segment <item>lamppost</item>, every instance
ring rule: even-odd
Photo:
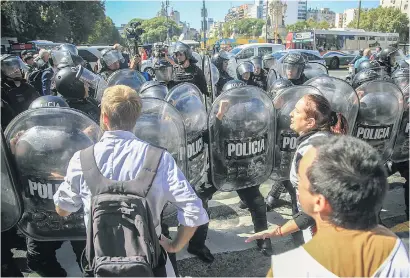
[[[359,0],[358,15],[357,25],[357,29],[359,29],[360,18],[361,8],[361,0]]]

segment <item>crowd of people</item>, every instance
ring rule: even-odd
[[[368,63],[372,53],[366,49],[360,59],[351,85],[339,79],[356,97],[348,100],[352,110],[344,113],[336,109],[335,99],[349,99],[342,96],[331,98],[328,93],[336,91],[325,70],[313,68],[299,52],[291,52],[278,62],[270,55],[235,64],[225,50],[215,49],[212,57],[198,55],[186,44],[178,41],[170,54],[161,49],[150,54],[141,49],[131,57],[118,45],[102,50],[97,68],[92,69],[88,62],[79,56],[75,45],[65,44],[51,51],[42,49],[36,55],[22,51],[21,57],[8,54],[1,55],[2,123],[2,141],[8,148],[4,160],[15,168],[15,173],[9,172],[9,186],[19,193],[14,180],[19,180],[24,207],[18,227],[27,238],[27,267],[44,277],[66,277],[67,273],[56,259],[55,251],[68,239],[71,243],[80,269],[88,276],[179,276],[175,254],[188,244],[187,251],[208,264],[216,260],[206,243],[210,217],[208,203],[218,190],[236,191],[241,201],[240,208],[249,210],[256,233],[245,241],[254,242],[262,254],[272,259],[268,277],[352,276],[410,277],[409,257],[402,241],[381,223],[379,215],[388,189],[387,176],[397,171],[406,179],[405,192],[406,213],[408,218],[408,96],[409,70],[398,61],[397,50],[391,47],[381,50],[374,63]],[[171,130],[171,114],[154,114],[154,105],[148,105],[149,101],[165,106],[173,105],[180,114],[184,142],[178,142],[177,155],[163,145],[142,138],[137,134],[160,132],[154,127],[164,121]],[[381,82],[378,86],[392,86],[375,103],[394,95],[394,108],[372,122],[358,119],[368,113],[363,103],[367,84]],[[23,277],[12,257],[17,230],[13,224],[8,230],[2,230],[2,276]],[[284,188],[291,194],[293,218],[283,225],[268,230],[267,211],[275,207]],[[276,181],[265,199],[258,188],[274,170],[276,163],[287,164],[286,173]],[[296,249],[276,255],[270,238],[293,235]],[[172,238],[163,220],[168,203],[175,206],[179,224],[176,235]],[[385,129],[388,123],[390,133],[375,143],[358,134],[357,127],[372,129],[381,126]],[[154,75],[141,72],[141,60],[154,56]],[[196,159],[200,153],[209,153],[209,170],[202,173],[203,178],[195,179],[189,173],[196,167],[206,168],[208,154]],[[327,81],[322,92],[309,82],[319,77]],[[155,134],[172,142],[175,133]],[[392,149],[399,149],[407,159],[397,159]],[[292,148],[285,147],[285,137],[296,142]],[[49,231],[45,222],[57,224],[59,228]],[[154,121],[151,126],[143,126],[141,119]],[[173,99],[167,96],[176,95],[181,87],[181,98]],[[2,216],[15,213],[2,209]],[[285,163],[285,152],[291,157]],[[383,107],[373,107],[378,111],[383,111]]]

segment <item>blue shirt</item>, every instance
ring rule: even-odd
[[[164,151],[157,173],[147,197],[158,236],[161,234],[160,217],[163,209],[167,202],[174,204],[177,208],[178,212],[178,219],[179,223],[185,226],[194,227],[202,225],[209,222],[208,215],[202,205],[202,201],[198,197],[189,183],[177,165],[170,153]],[[108,179],[120,181],[126,181],[134,179],[141,169],[148,145],[147,143],[137,138],[133,133],[125,131],[106,131],[99,142],[94,145],[94,154],[97,166],[102,174]],[[54,196],[54,201],[55,205],[68,212],[76,212],[84,205],[84,219],[87,227],[91,203],[91,193],[85,181],[81,167],[80,156],[80,152],[76,152],[70,161],[64,181],[60,186]]]
[[[364,56],[362,57],[355,62],[354,67],[356,69],[357,69],[361,62],[368,60],[370,59],[366,56]]]

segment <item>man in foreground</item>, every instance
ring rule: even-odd
[[[93,146],[94,160],[99,172],[107,179],[121,182],[130,181],[134,182],[146,170],[150,159],[149,152],[151,145],[139,139],[132,133],[142,108],[141,100],[137,93],[129,87],[121,85],[116,85],[105,90],[101,103],[101,114],[100,125],[105,132],[99,142]],[[160,238],[160,243],[165,251],[171,253],[177,253],[185,246],[193,235],[197,227],[208,222],[208,216],[202,205],[202,203],[176,164],[170,153],[164,151],[156,169],[147,169],[155,174],[145,197],[149,206],[156,235],[151,236]],[[84,218],[87,229],[93,228],[88,226],[92,196],[90,188],[98,188],[102,184],[89,184],[81,163],[80,152],[76,152],[69,163],[65,180],[60,186],[54,196],[57,213],[61,216],[65,216],[77,211],[84,205]],[[176,237],[172,242],[161,235],[161,214],[167,202],[173,203],[178,208],[178,220],[180,224]],[[166,277],[175,275],[169,260],[166,260]],[[119,245],[124,244],[124,237],[113,238]],[[144,183],[138,183],[139,187]]]
[[[298,168],[299,182],[299,198],[303,211],[315,219],[317,231],[312,240],[297,249],[272,257],[272,267],[267,276],[316,277],[409,277],[409,258],[403,243],[397,236],[385,227],[378,225],[378,213],[388,189],[387,176],[382,162],[376,150],[366,143],[352,137],[342,136],[337,136],[330,138],[323,138],[319,141],[312,142],[312,146],[302,158]],[[270,237],[274,235],[281,235],[281,227],[272,232],[260,233],[257,237]]]

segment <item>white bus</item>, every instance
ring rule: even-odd
[[[384,48],[388,46],[398,46],[399,38],[399,33],[393,33],[368,32],[361,29],[336,28],[334,28],[327,30],[316,30],[305,32],[298,32],[288,33],[286,40],[286,49],[303,49],[318,50],[326,61],[326,64],[331,68],[337,68],[342,65],[348,65],[351,60],[357,55],[359,50],[362,49],[369,48],[373,50],[378,46]]]

